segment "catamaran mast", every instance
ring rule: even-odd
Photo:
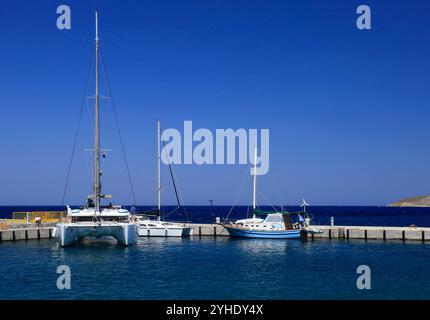
[[[158,219],[160,222],[161,218],[161,187],[160,168],[161,157],[160,150],[161,139],[160,134],[161,136],[160,122],[161,121],[157,120],[157,197],[158,197],[157,201],[158,207],[157,205],[158,211]]]
[[[99,48],[98,25],[98,14],[96,10],[95,15],[95,73],[96,71],[95,78],[95,129],[94,152],[94,183],[93,190],[94,188],[95,211],[96,214],[100,212],[101,185],[100,180],[100,174],[101,176],[100,167],[100,147],[99,108],[99,86],[98,55]]]
[[[253,184],[253,218],[256,218],[255,212],[256,206],[256,181],[257,173],[256,169],[257,161],[257,147],[255,147],[254,150],[254,168],[253,175],[254,173]]]

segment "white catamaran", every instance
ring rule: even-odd
[[[101,188],[101,181],[100,158],[101,154],[100,145],[99,108],[99,50],[98,21],[98,16],[96,11],[95,16],[95,109],[95,126],[94,149],[94,171],[93,194],[88,197],[86,207],[82,209],[72,209],[67,206],[67,214],[66,221],[57,225],[58,238],[61,246],[67,246],[75,244],[86,237],[95,237],[97,238],[109,236],[115,238],[120,245],[131,245],[137,243],[138,233],[138,227],[131,215],[129,211],[118,206],[109,205],[108,207],[101,207],[101,199],[111,199],[111,196],[103,194]]]

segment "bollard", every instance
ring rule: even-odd
[[[334,217],[331,217],[330,220],[330,226],[333,227],[334,227]]]

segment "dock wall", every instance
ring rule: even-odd
[[[426,241],[430,241],[430,228],[400,227],[368,226],[315,226],[315,228],[320,230],[322,233],[308,234],[304,236],[307,238],[316,239],[320,238],[333,239],[360,239],[365,240],[369,239],[380,240],[405,240]],[[227,236],[229,235],[226,229],[220,225],[216,224],[198,224],[188,223],[187,226],[193,228],[193,232],[194,236]]]
[[[316,239],[314,238],[344,239],[348,240],[351,239],[374,240],[401,240],[430,241],[430,228],[402,227],[365,226],[315,226],[323,233],[308,234],[307,238]]]
[[[41,227],[39,228],[20,228],[4,230],[0,230],[0,242],[5,241],[30,240],[35,239],[49,239],[53,237],[53,227]]]
[[[314,226],[321,231],[321,233],[303,234],[304,237],[310,239],[338,239],[351,240],[355,239],[368,240],[395,240],[406,241],[406,240],[426,242],[430,241],[430,228],[400,227],[366,226]],[[49,239],[53,237],[53,231],[56,224],[45,224],[40,227],[33,225],[24,225],[15,225],[5,230],[0,230],[0,241],[10,241],[40,239]],[[193,229],[193,236],[204,237],[208,236],[213,237],[224,237],[229,235],[226,229],[222,226],[218,224],[203,224],[187,223],[186,226]]]

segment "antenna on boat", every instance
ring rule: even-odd
[[[99,116],[99,72],[98,67],[99,45],[98,22],[98,14],[96,10],[95,15],[95,78],[95,129],[94,152],[94,184],[93,188],[94,190],[95,210],[95,214],[100,213],[100,205],[101,191],[100,174],[101,176],[100,167],[100,139]]]
[[[256,204],[256,181],[257,173],[256,169],[257,161],[257,146],[255,146],[254,151],[254,168],[253,172],[254,176],[253,181],[253,218],[257,217],[256,216],[255,214]]]
[[[158,196],[157,201],[158,207],[157,205],[158,211],[158,219],[160,222],[161,218],[161,183],[160,172],[161,152],[160,153],[161,136],[160,121],[161,120],[157,119],[157,198]]]

